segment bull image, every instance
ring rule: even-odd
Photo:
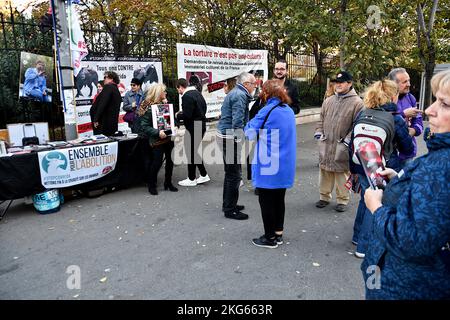
[[[91,97],[93,92],[93,87],[92,83],[96,87],[98,83],[98,76],[97,72],[91,69],[84,67],[80,70],[80,71],[75,79],[76,89],[77,87],[77,92],[76,97],[82,96],[81,91],[84,86],[87,86],[90,90],[89,97]]]
[[[150,84],[154,83],[158,83],[159,78],[155,67],[153,64],[149,64],[144,67],[134,70],[133,77],[138,79],[142,81],[142,87],[143,91],[147,91],[146,90]]]
[[[56,157],[54,153],[48,153],[44,158],[44,162],[45,160],[48,165],[47,170],[46,170],[49,175],[57,175],[65,173],[64,169],[60,167],[66,165],[66,160],[62,155],[58,153]]]

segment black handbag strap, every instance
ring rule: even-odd
[[[268,119],[270,114],[274,109],[283,104],[281,101],[280,103],[279,103],[270,109],[266,116],[265,117],[265,118],[262,124],[257,133],[257,142],[259,141],[260,133],[263,130],[264,126]]]

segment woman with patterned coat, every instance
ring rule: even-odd
[[[429,152],[425,155],[408,164],[398,174],[390,168],[381,173],[392,179],[384,191],[367,189],[364,198],[367,207],[374,216],[373,229],[365,259],[361,267],[366,286],[366,299],[450,299],[450,264],[449,260],[450,224],[450,69],[439,73],[434,76],[431,83],[436,100],[425,112],[429,119],[430,127],[425,132],[424,136]]]

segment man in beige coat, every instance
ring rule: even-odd
[[[335,94],[329,97],[323,102],[320,119],[314,137],[318,140],[319,152],[320,176],[319,180],[320,188],[320,201],[316,202],[316,207],[323,208],[329,204],[332,198],[332,192],[336,184],[337,203],[335,210],[343,213],[347,208],[349,200],[349,190],[344,186],[350,175],[349,168],[349,155],[347,146],[350,141],[352,125],[357,115],[363,107],[363,102],[352,87],[352,77],[350,73],[343,71],[337,74],[336,79],[331,80],[335,82]]]

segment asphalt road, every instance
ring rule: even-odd
[[[289,190],[286,197],[285,243],[276,249],[257,248],[250,240],[263,234],[263,229],[257,197],[246,185],[241,188],[239,203],[245,205],[250,218],[245,221],[225,219],[221,210],[223,171],[222,165],[206,166],[212,181],[204,185],[180,188],[178,194],[160,190],[160,196],[151,196],[144,185],[107,194],[95,199],[80,198],[66,202],[58,213],[46,215],[37,214],[32,206],[16,200],[0,224],[0,299],[201,299],[364,299],[364,285],[360,268],[361,261],[353,256],[354,247],[351,243],[353,224],[359,195],[352,194],[349,210],[343,213],[334,212],[333,205],[323,209],[316,209],[314,204],[318,199],[318,152],[312,137],[315,123],[298,125],[297,171],[295,187]],[[65,273],[70,265],[80,273],[80,289],[68,289],[75,274]],[[174,182],[186,178],[186,166],[177,166],[174,171]],[[420,153],[424,153],[424,145],[420,137]]]

